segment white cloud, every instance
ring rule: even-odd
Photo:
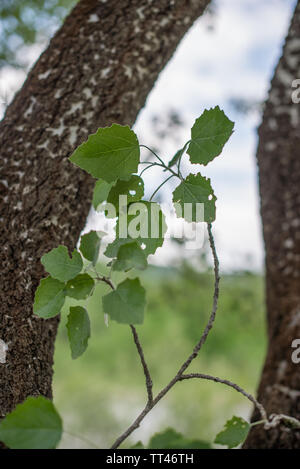
[[[255,128],[260,120],[258,114],[243,116],[236,113],[228,103],[228,99],[234,97],[257,100],[263,100],[269,87],[269,81],[280,52],[295,0],[216,0],[217,13],[213,21],[214,31],[210,33],[207,28],[208,18],[200,18],[182,41],[173,58],[161,74],[147,101],[147,105],[140,114],[135,128],[143,143],[150,145],[156,139],[149,121],[153,114],[165,114],[166,110],[175,108],[181,112],[187,125],[177,133],[178,140],[184,143],[189,137],[189,129],[204,108],[220,105],[235,122],[235,132],[220,158],[204,169],[203,173],[211,178],[213,186],[218,197],[218,213],[215,225],[216,235],[223,263],[227,268],[241,266],[247,253],[251,253],[255,259],[254,264],[259,267],[262,261],[262,243],[258,204],[255,157],[256,137]],[[11,96],[11,90],[20,87],[26,75],[6,67],[0,73],[0,93]],[[145,175],[149,195],[157,182],[162,175],[161,171],[151,170]],[[177,148],[172,140],[166,142],[161,150],[170,157]],[[32,62],[37,58],[41,49],[39,45],[25,52],[31,55]],[[160,252],[159,260],[164,263],[170,251],[167,249]],[[173,181],[169,187],[175,187]],[[162,190],[161,194],[166,194],[166,190]]]
[[[217,15],[214,19],[214,32],[207,31],[205,18],[199,20],[184,38],[171,61],[161,74],[154,89],[148,98],[147,105],[140,115],[136,127],[144,142],[150,145],[152,136],[148,118],[153,114],[163,114],[170,108],[179,110],[185,117],[187,125],[180,133],[182,137],[182,143],[189,138],[189,128],[205,108],[220,105],[235,122],[235,132],[221,156],[202,171],[206,176],[211,177],[213,186],[218,197],[217,205],[218,209],[215,229],[223,265],[228,268],[240,268],[245,262],[245,258],[249,253],[253,258],[253,265],[257,268],[262,265],[263,254],[260,223],[255,154],[257,138],[256,129],[260,119],[258,113],[248,116],[238,115],[228,104],[229,98],[236,97],[258,101],[265,99],[272,73],[281,51],[282,43],[286,33],[295,1],[266,0],[216,0]],[[162,147],[162,153],[167,152],[171,155],[176,149],[172,141]],[[158,176],[154,178],[146,177],[147,183],[153,186]],[[165,259],[162,252],[159,260]]]

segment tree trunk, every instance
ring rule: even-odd
[[[0,255],[1,274],[0,287],[1,316],[0,321],[1,356],[0,371],[0,417],[4,416],[29,395],[43,395],[51,398],[51,383],[54,342],[58,324],[58,319],[42,320],[32,314],[32,305],[35,291],[41,277],[45,275],[39,260],[43,254],[59,244],[65,244],[71,251],[75,246],[89,211],[93,181],[87,174],[72,165],[67,159],[72,150],[100,126],[106,126],[114,122],[132,125],[159,73],[171,56],[183,35],[203,11],[210,0],[80,0],[30,73],[23,87],[7,110],[5,118],[0,124],[1,155],[0,206],[1,238],[3,243]]]
[[[300,3],[298,2],[282,54],[274,75],[259,134],[257,157],[258,162],[263,230],[266,253],[266,289],[268,332],[268,351],[258,392],[258,399],[265,407],[268,413],[283,413],[300,419],[300,364],[293,363],[291,356],[293,351],[291,345],[294,339],[300,339],[300,158],[300,104],[292,103],[292,93],[296,91],[292,86],[293,81],[300,78]],[[245,448],[279,448],[300,449],[300,431],[281,426],[270,431],[266,432],[262,426],[256,426],[250,433]],[[254,414],[254,419],[258,419],[258,415]]]

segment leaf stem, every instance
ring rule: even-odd
[[[147,150],[150,151],[161,163],[162,164],[164,165],[164,162],[152,149],[145,145],[140,144],[139,146],[143,148],[149,149]]]
[[[177,167],[179,175],[180,173],[181,175],[180,169],[181,161],[184,154],[186,150],[187,145],[192,141],[190,140],[188,140],[185,144],[182,150],[182,152],[178,160]]]
[[[180,380],[183,380],[196,378],[205,380],[209,380],[226,385],[234,389],[240,393],[253,403],[257,408],[260,412],[263,419],[251,425],[256,425],[260,423],[264,423],[268,421],[266,412],[263,406],[250,394],[238,385],[226,379],[222,379],[217,377],[205,374],[199,373],[192,373],[190,374],[185,374],[181,376]]]
[[[161,183],[153,193],[150,198],[149,201],[151,201],[156,194],[166,182],[168,182],[172,177],[173,179],[174,175],[172,173],[168,178]]]
[[[214,264],[214,275],[215,277],[212,309],[206,326],[198,342],[192,352],[184,362],[176,374],[166,386],[153,398],[152,385],[153,387],[151,376],[137,332],[134,326],[130,325],[134,340],[141,362],[146,382],[147,395],[148,397],[145,407],[134,421],[116,440],[111,447],[111,449],[116,449],[130,436],[133,431],[135,431],[146,416],[154,407],[169,391],[177,382],[189,379],[197,378],[209,380],[224,384],[236,390],[250,400],[259,410],[263,418],[263,421],[267,422],[267,415],[263,406],[251,395],[236,384],[230,381],[209,375],[197,373],[185,374],[184,373],[191,363],[198,355],[208,336],[214,322],[218,305],[220,276],[219,273],[219,263],[212,231],[212,226],[209,222],[207,226],[210,246],[212,253]],[[115,288],[112,282],[109,278],[103,276],[98,278],[98,280],[105,282],[114,290]],[[161,166],[159,163],[153,163],[156,165]]]
[[[112,445],[111,449],[117,449],[122,443],[133,431],[137,429],[144,418],[151,410],[168,392],[176,383],[180,381],[185,371],[197,356],[201,348],[205,342],[215,319],[218,302],[219,290],[219,263],[213,237],[211,224],[208,224],[208,229],[210,244],[213,255],[214,264],[215,280],[212,310],[206,327],[205,328],[199,341],[194,348],[193,351],[170,382],[163,388],[151,402],[148,401],[144,409],[130,426]]]
[[[253,427],[257,425],[264,424],[265,424],[269,421],[266,419],[264,419],[262,420],[257,421],[249,424],[251,425],[249,426]]]
[[[156,162],[152,162],[151,164],[140,173],[140,175],[149,168],[154,166],[158,166],[164,168],[165,171],[169,171],[170,172],[175,176],[181,180],[183,179],[181,175],[178,173],[177,173],[170,168],[164,164],[161,164]],[[147,164],[150,162],[140,162],[140,164]]]
[[[148,166],[141,171],[139,176],[141,177],[142,175],[145,171],[153,166],[155,166],[155,163],[150,163],[152,164],[148,164],[150,165]],[[140,164],[143,164],[148,163],[150,162],[140,162]]]
[[[153,384],[149,370],[149,369],[145,360],[144,353],[141,345],[139,339],[137,332],[134,326],[130,325],[132,332],[135,344],[140,357],[141,362],[146,380],[146,384],[148,399],[148,404],[152,404],[153,400],[153,394],[152,387],[153,389]]]

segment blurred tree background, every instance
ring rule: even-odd
[[[67,310],[70,302],[64,308],[56,347],[54,385],[54,400],[65,422],[65,429],[89,438],[100,446],[108,446],[114,439],[133,419],[145,403],[144,378],[129,328],[111,322],[107,328],[104,323],[100,295],[94,295],[89,303],[93,334],[87,351],[79,360],[71,361],[65,326]],[[138,329],[154,380],[154,390],[158,391],[172,377],[198,340],[211,310],[213,285],[213,274],[204,252],[192,261],[182,258],[178,248],[178,258],[165,267],[151,266],[141,277],[147,291],[148,303],[145,324]],[[254,393],[260,375],[265,349],[263,292],[263,276],[247,270],[247,265],[244,271],[222,273],[220,304],[215,327],[199,357],[193,365],[191,371],[205,372],[235,381],[250,392]],[[234,391],[214,383],[195,381],[187,383],[179,383],[148,417],[138,431],[134,433],[128,445],[138,440],[148,441],[149,436],[168,427],[174,427],[187,437],[211,441],[227,419],[234,414],[246,417],[250,415],[251,407],[247,400]],[[30,48],[36,45],[42,49],[77,0],[27,0],[23,2],[15,0],[2,0],[0,4],[0,68],[27,69],[32,63]],[[181,117],[174,112],[166,111],[166,117],[153,116],[154,145],[171,137],[181,123]],[[66,434],[60,447],[85,447],[84,443]],[[97,287],[106,291],[105,285]],[[99,263],[98,270],[103,268]]]
[[[37,43],[45,44],[56,30],[63,20],[66,15],[75,4],[77,0],[27,0],[22,2],[15,0],[1,0],[0,7],[0,16],[1,20],[0,27],[0,68],[8,65],[19,68],[19,67],[26,68],[30,63],[28,57],[23,54],[25,48]]]

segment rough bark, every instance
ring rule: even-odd
[[[5,415],[28,396],[41,394],[51,398],[51,387],[53,352],[58,320],[40,320],[32,314],[32,305],[35,291],[41,277],[46,275],[39,261],[43,253],[62,243],[72,250],[84,225],[89,210],[93,180],[81,170],[75,168],[67,159],[73,149],[100,126],[109,125],[113,122],[132,125],[160,71],[172,55],[179,41],[197,17],[201,14],[210,0],[81,0],[74,9],[31,71],[23,87],[7,110],[4,120],[0,124],[1,160],[0,193],[0,228],[2,243],[0,258],[1,271],[0,288],[1,315],[0,320],[0,338],[8,347],[5,363],[0,363],[0,417]]]
[[[258,391],[258,399],[265,407],[268,413],[283,413],[300,419],[300,365],[292,362],[292,340],[300,338],[300,164],[300,104],[292,103],[292,81],[300,77],[300,5],[298,1],[281,57],[275,72],[264,112],[263,121],[259,129],[259,143],[257,152],[264,240],[266,252],[266,290],[268,333],[268,351]],[[267,432],[260,425],[251,430],[245,448],[300,448],[300,431],[281,426]],[[254,418],[259,418],[255,413]]]

